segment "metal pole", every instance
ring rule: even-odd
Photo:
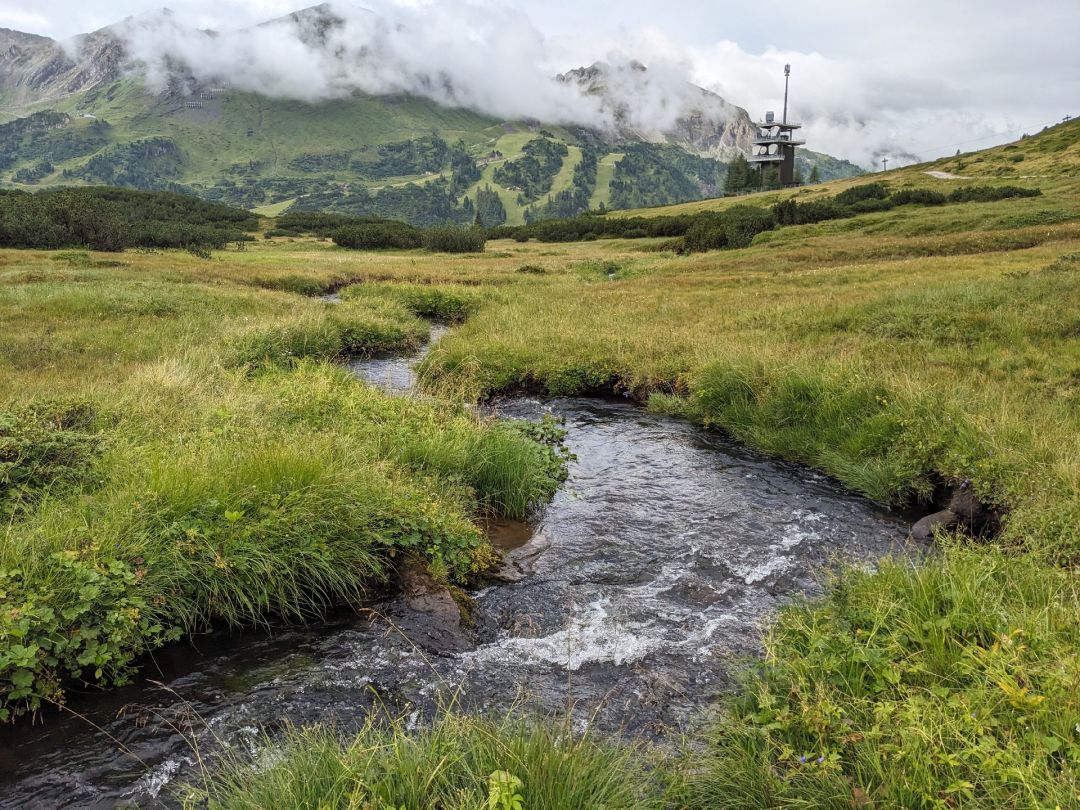
[[[788,88],[791,64],[786,64],[784,69],[785,75],[785,91],[782,123],[786,123],[787,110],[788,104]]]
[[[883,171],[887,171],[887,167],[888,159],[884,157],[882,161],[883,165]]]

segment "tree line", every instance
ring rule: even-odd
[[[19,191],[0,191],[0,247],[50,249],[82,247],[102,251],[119,251],[135,247],[158,248],[221,249],[231,242],[251,239],[249,232],[257,228],[259,218],[247,211],[204,201],[192,196],[167,192],[151,192],[105,187],[83,187],[40,191],[35,193]]]

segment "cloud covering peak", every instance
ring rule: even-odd
[[[532,118],[549,122],[662,133],[702,101],[685,80],[685,73],[669,68],[661,58],[651,70],[615,70],[604,97],[573,81],[558,81],[546,39],[523,13],[508,6],[453,2],[414,6],[384,4],[370,8],[330,2],[257,25],[224,31],[198,29],[168,10],[131,17],[107,29],[125,43],[128,69],[142,72],[151,90],[162,91],[178,76],[203,84],[218,83],[271,97],[316,102],[346,97],[356,92],[378,95],[407,94],[422,96],[451,107],[463,107],[507,119]]]

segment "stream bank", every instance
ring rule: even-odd
[[[643,412],[627,403],[582,399],[519,398],[495,404],[497,414],[534,420],[548,413],[566,420],[567,442],[577,458],[564,485],[528,533],[513,523],[497,528],[508,549],[505,581],[470,594],[472,627],[462,625],[450,638],[428,623],[432,615],[407,592],[386,598],[361,615],[337,615],[319,626],[210,637],[158,659],[164,690],[149,682],[71,702],[90,721],[55,717],[44,727],[8,731],[0,758],[0,807],[111,807],[125,801],[148,807],[169,802],[169,786],[199,778],[201,756],[218,749],[251,750],[283,723],[331,722],[347,732],[377,706],[408,715],[417,722],[449,694],[466,710],[500,711],[523,701],[553,712],[571,711],[578,723],[592,722],[601,730],[659,738],[684,727],[730,685],[739,659],[759,651],[759,630],[783,600],[820,591],[821,568],[838,560],[868,565],[890,551],[905,550],[908,521],[853,495],[813,471],[764,458],[683,420]],[[414,360],[382,358],[350,364],[357,376],[405,392],[412,386]]]

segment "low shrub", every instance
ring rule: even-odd
[[[957,188],[949,194],[949,201],[954,203],[973,202],[986,202],[1012,198],[1023,198],[1040,196],[1042,192],[1038,189],[1027,188],[1012,186],[969,186]]]
[[[933,206],[942,205],[948,202],[948,197],[944,194],[928,189],[916,188],[914,189],[903,189],[892,194],[890,198],[893,204],[897,206],[911,204]]]
[[[220,249],[243,238],[245,232],[256,227],[257,219],[249,212],[203,201],[187,195],[163,192],[151,192],[102,187],[50,189],[32,194],[17,192],[0,196],[0,247],[53,249],[71,247],[83,247],[101,251],[118,251],[134,247],[165,248],[188,248],[195,246]]]
[[[753,206],[737,205],[722,211],[699,215],[686,233],[685,244],[686,249],[692,252],[696,252],[726,248],[739,248],[748,246],[757,234],[774,228],[778,220],[772,210]]]
[[[453,225],[444,225],[430,228],[423,236],[423,246],[429,250],[436,252],[457,253],[474,253],[483,252],[487,238],[486,231],[480,227],[464,227]]]
[[[852,187],[835,195],[832,199],[837,205],[848,206],[860,202],[870,200],[885,200],[889,195],[888,187],[884,183],[878,182],[873,182]]]
[[[406,224],[394,222],[373,223],[349,225],[332,232],[332,240],[339,246],[352,249],[365,250],[392,249],[412,249],[419,248],[424,240],[421,230]]]

